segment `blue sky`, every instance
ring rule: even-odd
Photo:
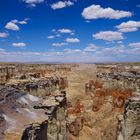
[[[0,0],[0,61],[29,62],[33,61],[56,62],[92,62],[121,61],[140,61],[140,0]]]

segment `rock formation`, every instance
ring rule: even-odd
[[[48,140],[47,137],[47,122],[45,122],[47,121],[43,122],[40,124],[32,124],[28,125],[26,129],[24,130],[21,140]]]
[[[118,139],[116,140],[139,140],[140,138],[140,96],[136,97],[133,97],[127,100],[125,104],[125,111],[123,117],[120,116],[119,118],[118,135]]]
[[[0,116],[0,139],[3,139],[5,134],[6,124],[6,122],[3,116],[1,114]]]
[[[35,109],[43,109],[45,112],[47,120],[42,123],[38,124],[32,124],[25,128],[25,129],[22,136],[22,140],[58,140],[58,139],[61,140],[63,139],[66,140],[67,134],[67,130],[66,119],[67,113],[66,108],[67,104],[66,95],[65,91],[61,91],[60,93],[56,93],[54,94],[55,95],[47,96],[45,101],[39,105],[34,106]]]

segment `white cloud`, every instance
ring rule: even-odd
[[[59,47],[68,45],[68,43],[53,43],[52,46],[55,47]]]
[[[12,20],[5,25],[5,28],[11,30],[16,31],[20,30],[19,26],[16,24],[27,24],[27,21],[30,19],[28,18],[23,19],[25,20],[20,21],[16,19]]]
[[[27,45],[24,43],[12,43],[12,46],[17,47],[25,47]]]
[[[73,30],[67,28],[63,28],[56,30],[57,29],[52,29],[51,33],[52,31],[55,35],[53,36],[57,37],[60,37],[62,33],[63,34],[67,34],[74,35],[75,34]]]
[[[11,22],[16,24],[17,22],[18,24],[18,20],[16,19],[12,20],[11,21]]]
[[[22,24],[27,24],[27,21],[20,21],[17,23]]]
[[[62,28],[64,29],[59,29],[58,32],[63,33],[73,33],[72,30],[68,29],[66,29]]]
[[[137,29],[140,28],[140,21],[127,21],[129,22],[124,22],[117,26],[115,27],[118,28],[119,31],[122,32],[131,32],[139,30]]]
[[[72,6],[74,3],[70,1],[58,1],[57,3],[53,3],[51,6],[52,9],[54,10],[63,8]]]
[[[47,37],[48,39],[52,39],[56,37],[52,35]]]
[[[124,53],[126,53],[125,47],[123,45],[119,45],[119,46],[107,48],[103,48],[102,50],[96,52],[97,55],[108,56],[120,55]]]
[[[123,34],[121,32],[111,31],[101,31],[101,32],[94,34],[93,35],[94,38],[97,39],[101,39],[107,41],[115,41],[124,39]]]
[[[1,48],[0,47],[0,52],[5,52],[5,49]]]
[[[134,48],[127,50],[128,55],[129,54],[133,54],[131,55],[136,56],[138,55],[139,60],[137,61],[140,61],[140,56],[139,58],[140,50],[140,46],[139,48],[137,47],[135,48]]]
[[[10,61],[25,62],[38,62],[36,61],[41,62],[89,62],[89,59],[91,62],[91,56],[83,55],[86,54],[81,51],[82,50],[76,49],[66,49],[68,50],[60,51],[43,52],[6,52],[0,53],[3,55],[0,55],[0,61],[7,61],[12,62]]]
[[[88,44],[88,46],[83,50],[86,52],[92,52],[96,51],[98,47],[96,45],[92,44]]]
[[[140,42],[135,42],[137,43],[131,43],[127,46],[133,47],[137,47],[136,48],[140,47]]]
[[[71,43],[77,43],[81,41],[77,38],[68,38],[67,37],[66,42]]]
[[[66,34],[74,35],[75,34],[73,30],[66,28],[63,28],[59,29],[52,29],[51,31],[53,34],[49,36],[48,35],[48,39],[52,39],[53,38],[62,36],[63,33],[63,35]]]
[[[0,38],[5,38],[9,36],[9,34],[4,32],[0,32]]]
[[[69,49],[64,49],[64,52],[69,53],[67,54],[74,53],[81,53],[83,51],[79,49],[71,49],[67,48]]]
[[[13,22],[8,22],[5,27],[5,28],[10,30],[17,31],[21,29],[17,26],[19,25],[17,25]]]
[[[15,19],[10,22],[17,24],[27,24],[27,21],[31,19],[28,18],[23,19],[25,20],[20,21],[16,19]]]
[[[30,6],[32,7],[36,7],[36,3],[37,4],[44,2],[44,0],[23,0],[23,2],[24,2]]]
[[[43,0],[23,0],[24,2],[29,4],[34,3],[40,3],[45,1]]]
[[[132,15],[132,13],[128,11],[116,10],[113,9],[109,7],[107,8],[103,8],[99,5],[92,5],[88,7],[83,10],[82,15],[84,18],[88,20],[101,18],[114,19],[118,19],[126,17],[131,17]]]
[[[126,47],[122,45],[117,45],[116,47],[104,48],[101,47],[99,50],[91,53],[92,52],[85,52],[84,50],[78,49],[68,49],[68,48],[61,51],[49,50],[51,51],[43,52],[8,52],[4,50],[5,49],[0,50],[0,61],[6,61],[13,62],[11,61],[24,62],[46,62],[86,62],[97,62],[116,61],[140,61],[140,57],[139,56],[140,52],[140,48],[132,48]]]

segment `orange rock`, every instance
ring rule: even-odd
[[[76,115],[76,112],[73,107],[69,107],[68,109],[67,107],[68,116],[69,114],[72,115]]]
[[[77,113],[81,113],[82,110],[84,110],[84,106],[80,100],[78,99],[76,102],[75,109]]]
[[[96,80],[94,84],[95,88],[96,89],[104,87],[103,86],[103,84],[97,81]]]

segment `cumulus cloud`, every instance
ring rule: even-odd
[[[85,19],[89,20],[94,19],[104,18],[111,19],[118,19],[127,17],[131,17],[132,15],[132,13],[128,11],[116,10],[113,9],[109,7],[107,8],[103,8],[99,5],[92,5],[88,7],[83,10],[82,15]]]
[[[59,29],[58,32],[63,33],[73,33],[72,30],[63,28],[64,29]]]
[[[29,18],[25,18],[25,19],[20,21],[16,19],[15,19],[10,22],[17,24],[27,24],[27,23],[30,19]]]
[[[17,25],[13,22],[8,22],[5,27],[5,28],[10,30],[17,31],[21,29],[17,26],[19,25]]]
[[[59,47],[68,45],[68,43],[53,43],[52,46],[55,47]]]
[[[23,2],[24,2],[30,6],[32,7],[36,7],[36,4],[43,3],[45,1],[43,0],[23,0]]]
[[[53,10],[60,9],[67,7],[69,7],[73,5],[74,5],[74,3],[70,1],[58,1],[57,3],[53,3],[51,6],[51,7]]]
[[[12,43],[12,46],[17,47],[23,47],[28,46],[24,43]]]
[[[137,29],[140,28],[140,21],[127,21],[129,22],[124,22],[117,26],[115,27],[118,28],[119,31],[122,32],[131,32],[139,30]]]
[[[52,39],[56,37],[52,35],[47,37],[48,39]]]
[[[63,28],[59,29],[52,29],[51,33],[52,31],[54,35],[54,37],[60,37],[62,33],[63,34],[67,34],[74,35],[75,34],[73,30],[66,28]]]
[[[20,21],[17,23],[22,24],[27,24],[27,21]]]
[[[16,24],[20,24],[24,25],[22,24],[27,24],[27,23],[29,19],[30,18],[25,18],[24,20],[20,21],[16,19],[12,20],[5,25],[5,28],[11,30],[16,31],[20,30],[19,26]]]
[[[136,42],[134,43],[130,43],[129,46],[132,47],[136,47],[136,48],[140,47],[140,42]]]
[[[88,46],[83,50],[86,52],[92,52],[96,51],[98,47],[96,45],[92,44],[88,44]]]
[[[0,38],[5,38],[9,36],[9,34],[5,32],[0,32]]]
[[[81,41],[77,38],[68,38],[67,37],[66,42],[71,43],[77,43]]]
[[[123,34],[121,32],[111,31],[101,31],[101,32],[94,34],[93,35],[94,38],[97,39],[101,39],[107,41],[115,41],[124,39]]]

